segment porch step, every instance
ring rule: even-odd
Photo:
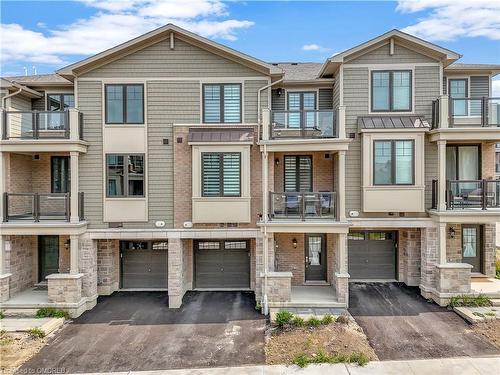
[[[10,308],[3,310],[4,317],[13,317],[11,318],[18,317],[35,317],[38,310],[39,309],[25,308]]]

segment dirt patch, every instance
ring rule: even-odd
[[[478,323],[472,326],[472,331],[480,335],[485,338],[495,346],[500,349],[500,320],[494,320],[494,321]]]
[[[0,356],[1,360],[0,369],[1,373],[13,373],[20,366],[34,355],[39,352],[41,348],[45,345],[46,340],[41,338],[32,338],[29,334],[22,332],[12,332],[6,333],[0,333]]]
[[[353,353],[363,353],[371,360],[376,360],[378,359],[374,351],[369,344],[367,339],[363,331],[351,317],[348,324],[334,323],[328,325],[311,328],[291,328],[288,330],[275,330],[269,333],[266,339],[266,364],[290,364],[297,355],[303,353],[309,356],[316,355],[320,350],[330,355],[341,354],[349,355]]]

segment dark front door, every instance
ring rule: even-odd
[[[479,273],[482,271],[481,266],[482,241],[481,230],[481,226],[477,225],[462,225],[462,258],[463,263],[467,263],[473,266],[471,272],[475,273]]]
[[[311,234],[305,236],[305,281],[326,281],[326,272],[327,274],[326,263],[327,258],[326,255],[325,236],[323,235]]]
[[[51,274],[58,273],[59,267],[59,236],[39,236],[39,282],[45,281],[46,277]]]

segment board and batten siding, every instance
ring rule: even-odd
[[[103,161],[102,136],[103,122],[101,109],[102,105],[102,83],[99,81],[79,81],[77,86],[78,104],[78,108],[84,113],[84,139],[90,144],[86,153],[81,155],[79,161],[79,191],[84,193],[84,216],[88,223],[88,228],[103,228],[108,226],[103,223]]]
[[[398,43],[394,43],[394,54],[390,56],[390,46],[389,43],[378,48],[368,52],[360,56],[348,61],[348,64],[376,64],[415,63],[437,63],[437,60],[427,56],[420,54],[417,52],[400,45]]]
[[[321,110],[329,110],[333,109],[333,91],[332,87],[327,89],[319,89],[318,109]]]
[[[264,75],[250,68],[190,44],[175,37],[175,48],[170,50],[170,40],[164,40],[95,69],[85,74],[85,77],[111,78],[116,77],[184,77],[240,77],[245,76],[252,77]]]
[[[38,91],[44,95],[40,98],[34,99],[32,99],[32,109],[38,111],[45,111],[46,109],[46,101],[45,92],[43,91]]]
[[[346,159],[346,210],[356,210],[362,212],[361,192],[362,188],[362,163],[361,136],[358,132],[357,121],[358,116],[368,115],[369,109],[369,70],[365,67],[353,67],[346,64],[344,68],[344,104],[346,108],[346,133],[356,133],[356,138],[350,143]],[[439,96],[440,87],[439,66],[432,66],[416,66],[414,71],[415,77],[414,99],[415,107],[415,113],[424,116],[429,122],[431,117],[431,102]],[[426,208],[430,207],[431,201],[431,182],[437,175],[437,146],[426,140],[425,149],[425,173],[426,195]]]

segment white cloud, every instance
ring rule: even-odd
[[[453,40],[463,37],[485,37],[494,40],[500,40],[500,2],[488,0],[402,0],[398,2],[396,10],[403,13],[414,13],[428,10],[428,14],[423,16],[414,24],[402,29],[406,32],[428,40],[441,41]]]
[[[302,46],[302,50],[307,51],[317,51],[324,52],[330,50],[329,48],[326,48],[314,43],[312,44],[307,44]]]
[[[79,19],[68,25],[59,26],[51,29],[47,28],[42,32],[29,29],[17,24],[0,24],[0,61],[11,63],[21,63],[60,64],[70,56],[91,55],[97,53],[145,33],[168,23],[172,23],[208,38],[218,38],[232,41],[237,39],[238,30],[249,28],[254,24],[252,21],[231,19],[225,4],[218,0],[78,0],[97,10],[95,14],[87,18]]]
[[[499,98],[500,98],[500,78],[496,79],[493,79],[492,82],[492,97]]]

